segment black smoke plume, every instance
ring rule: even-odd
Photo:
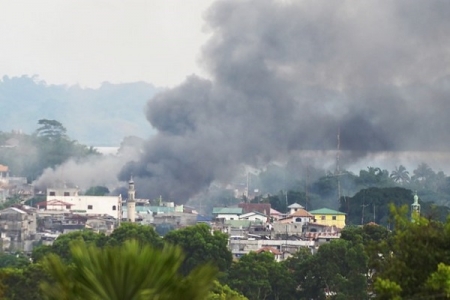
[[[319,1],[227,0],[215,2],[204,16],[212,38],[203,47],[200,63],[209,74],[207,79],[193,75],[177,87],[157,95],[147,104],[147,119],[158,132],[145,146],[145,150],[139,160],[128,164],[121,172],[121,178],[126,179],[133,173],[141,193],[152,197],[161,195],[182,203],[215,180],[229,178],[240,164],[259,166],[275,160],[285,159],[299,150],[325,150],[336,149],[336,135],[340,127],[341,149],[360,155],[375,151],[450,151],[450,40],[450,2],[434,0],[364,1]]]

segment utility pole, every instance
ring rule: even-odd
[[[337,147],[336,166],[336,171],[338,190],[338,201],[340,201],[341,195],[340,176],[341,175],[340,170],[340,127],[338,127],[337,142]]]
[[[374,202],[372,202],[373,208],[373,222],[376,223],[375,206],[376,207]]]
[[[309,177],[309,166],[307,163],[306,170],[306,174],[305,191],[305,209],[307,212],[308,197],[309,197],[308,193]]]
[[[360,205],[362,206],[362,214],[361,221],[361,225],[364,225],[364,213],[365,207],[369,205],[370,204],[364,204]]]

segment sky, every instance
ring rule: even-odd
[[[40,1],[28,0],[0,0],[0,76],[38,75],[39,79],[51,84],[65,84],[96,88],[103,82],[120,83],[143,81],[151,83],[159,87],[171,87],[183,81],[185,77],[194,73],[203,74],[197,62],[201,46],[209,36],[204,28],[203,13],[212,1],[208,0],[135,0],[128,1],[116,0],[44,0]]]

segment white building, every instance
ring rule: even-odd
[[[251,212],[244,214],[240,215],[239,218],[241,220],[259,221],[266,222],[267,220],[267,216],[261,213],[254,211],[256,212]]]
[[[122,200],[121,196],[80,196],[77,189],[47,189],[46,203],[40,203],[38,208],[41,209],[43,208],[47,210],[65,210],[76,213],[91,215],[108,215],[117,218],[121,218],[121,210]]]

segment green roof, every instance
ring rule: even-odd
[[[243,209],[238,207],[214,207],[213,210],[213,214],[242,214]]]
[[[346,215],[345,213],[338,211],[326,208],[320,208],[322,209],[312,210],[314,211],[309,211],[310,214],[317,215]]]

